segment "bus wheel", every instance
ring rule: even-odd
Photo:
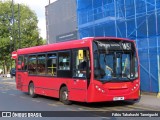
[[[70,103],[72,102],[68,100],[68,91],[67,87],[62,87],[60,90],[60,101],[64,103],[66,105],[72,104]]]
[[[36,93],[35,95],[34,85],[35,84],[31,83],[29,85],[29,90],[28,91],[29,95],[33,98],[37,97]]]

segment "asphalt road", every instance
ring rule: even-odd
[[[75,119],[75,115],[77,114],[75,111],[79,112],[82,111],[84,116],[86,115],[88,117],[81,117],[81,112],[76,119],[77,120],[85,120],[83,119],[92,120],[106,120],[110,119],[115,120],[121,120],[125,119],[127,120],[132,118],[112,117],[105,117],[106,113],[110,111],[114,111],[118,112],[125,111],[154,111],[156,110],[149,107],[147,107],[141,106],[136,104],[132,105],[127,102],[117,102],[97,103],[92,104],[73,102],[73,104],[71,105],[65,105],[62,103],[57,99],[52,98],[43,96],[39,96],[36,98],[32,98],[26,93],[16,90],[14,79],[3,78],[3,80],[0,76],[0,111],[24,111],[22,112],[29,111],[51,111],[50,114],[54,114],[58,116],[58,118],[56,117],[50,118],[52,117],[42,118],[37,118],[37,119],[38,120],[44,119],[51,120],[56,119],[69,120]],[[74,116],[74,117],[63,117],[64,113],[65,115],[67,110],[68,111],[69,115]],[[13,120],[13,119],[17,120],[19,118],[6,118]],[[65,111],[61,113],[56,111]],[[144,119],[146,119],[152,119],[148,117]],[[135,117],[131,119],[137,119],[136,117]],[[154,120],[156,119],[158,120],[158,118],[153,118]],[[139,116],[138,119],[141,119]],[[0,118],[0,120],[2,120],[2,118]],[[24,118],[22,119],[26,119],[28,118]],[[32,118],[35,120],[36,118]]]

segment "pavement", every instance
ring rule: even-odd
[[[155,108],[159,108],[160,111],[160,98],[156,96],[158,95],[155,93],[142,92],[141,94],[141,98],[139,102],[135,104],[138,104],[136,105],[146,106],[154,109]]]
[[[154,107],[156,111],[158,107],[159,111],[160,109],[160,97],[157,97],[157,93],[142,92],[141,93],[141,99],[139,100],[140,101],[134,104],[140,106],[148,107],[154,110]],[[4,83],[11,84],[15,84],[15,78],[11,78],[1,77],[1,78],[3,82]]]

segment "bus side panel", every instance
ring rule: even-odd
[[[73,101],[86,102],[87,100],[87,80],[83,79],[70,79],[72,80],[68,81],[69,85],[68,83],[69,89],[69,99]]]
[[[29,76],[29,81],[32,81],[34,83],[35,89],[35,93],[37,94],[53,97],[58,98],[59,96],[59,90],[61,85],[66,83],[66,80],[64,79],[56,78],[52,77],[36,76]]]
[[[70,78],[59,78],[51,77],[33,76],[29,76],[29,80],[32,81],[33,81],[35,88],[35,93],[38,94],[52,97],[56,98],[60,98],[59,97],[60,90],[62,86],[66,86],[68,88],[69,94],[69,100],[77,101],[81,102],[85,102],[86,100],[87,85],[87,81],[85,80],[77,80]]]
[[[16,85],[17,89],[18,89],[24,92],[28,92],[28,73],[27,72],[17,71],[16,74]]]

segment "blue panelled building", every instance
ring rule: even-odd
[[[160,0],[77,0],[77,18],[79,34],[80,38],[94,36],[112,36],[128,38],[132,39],[136,41],[140,59],[141,81],[141,91],[160,93]]]
[[[86,37],[101,36],[112,36],[116,37],[129,38],[136,41],[138,51],[140,60],[140,64],[141,90],[146,92],[150,92],[157,93],[160,97],[160,0],[74,0],[68,0],[76,3],[76,8],[69,7],[73,13],[72,12],[72,16],[68,16],[71,14],[67,14],[67,18],[59,19],[59,21],[61,24],[65,23],[65,26],[61,27],[57,27],[63,29],[63,31],[72,27],[66,26],[74,23],[72,29],[68,29],[71,31],[77,31],[77,39]],[[66,3],[61,0],[56,0],[63,3],[63,5],[56,8],[66,7],[68,6],[69,2]],[[50,13],[46,14],[46,18],[52,18],[53,10]],[[54,16],[53,19],[47,19],[47,23],[50,23],[54,21]],[[50,12],[49,11],[49,8],[51,5],[54,6],[53,4],[46,7],[46,11]],[[56,28],[58,24],[53,24],[52,29]],[[73,19],[73,14],[74,12],[77,19]],[[50,33],[49,36],[58,38],[54,36]],[[53,30],[47,29],[48,33]],[[68,25],[66,20],[70,19]],[[59,14],[58,11],[57,11],[56,15]],[[59,2],[55,2],[56,5]],[[58,32],[58,29],[54,29]],[[59,30],[60,34],[62,30]],[[76,22],[78,24],[75,24],[75,20]]]

